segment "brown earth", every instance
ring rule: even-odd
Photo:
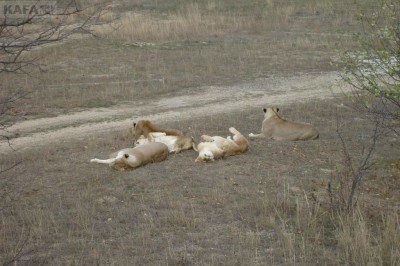
[[[114,131],[118,129],[123,130],[129,127],[135,119],[149,119],[157,123],[183,119],[196,118],[230,112],[234,112],[251,108],[278,105],[285,105],[296,102],[330,98],[337,94],[348,90],[344,83],[340,81],[338,73],[334,72],[326,73],[310,74],[288,78],[274,78],[258,79],[252,82],[244,83],[233,86],[213,86],[201,87],[189,90],[194,94],[166,97],[162,98],[155,96],[153,100],[146,100],[139,102],[134,102],[110,108],[99,108],[55,117],[30,120],[15,124],[7,130],[9,135],[14,137],[11,142],[13,150],[20,150],[58,142],[73,138],[81,138],[101,132]],[[0,145],[0,154],[7,154],[10,150],[9,143],[3,141]]]
[[[363,150],[370,142],[373,125],[365,114],[356,112],[351,107],[351,103],[339,94],[345,87],[336,78],[336,72],[285,78],[264,79],[229,87],[198,87],[197,97],[182,95],[116,108],[82,112],[57,118],[48,118],[17,124],[10,130],[15,134],[18,130],[20,137],[13,138],[13,153],[4,142],[2,148],[2,166],[6,169],[16,163],[22,163],[2,174],[2,203],[0,262],[12,261],[15,255],[17,261],[29,264],[68,265],[290,265],[334,265],[345,264],[352,259],[345,256],[346,243],[340,237],[344,224],[342,215],[338,220],[331,210],[327,189],[330,183],[335,196],[340,195],[339,176],[346,168],[341,144],[336,131],[340,128],[355,166],[364,155]],[[196,153],[192,150],[170,155],[167,160],[130,171],[119,172],[102,165],[89,164],[89,160],[94,157],[103,158],[113,151],[132,145],[132,139],[124,133],[134,119],[149,118],[161,125],[180,129],[193,136],[197,142],[202,134],[227,136],[229,126],[234,126],[244,134],[259,131],[263,117],[261,106],[276,105],[284,118],[312,123],[320,132],[319,140],[302,142],[271,142],[260,140],[251,141],[249,150],[243,155],[231,157],[211,163],[195,163]],[[377,261],[376,252],[397,240],[398,229],[380,224],[383,216],[399,213],[400,189],[398,179],[400,166],[399,139],[391,132],[382,137],[372,159],[373,165],[365,172],[362,185],[357,194],[363,216],[367,221],[367,230],[359,220],[352,224],[356,230],[360,225],[364,233],[353,233],[359,238],[376,232],[377,245],[369,246],[370,261]],[[384,253],[382,259],[391,259]]]

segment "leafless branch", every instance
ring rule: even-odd
[[[9,167],[5,169],[0,170],[0,175],[3,173],[8,171],[16,167],[22,163],[20,162],[18,162]]]
[[[379,138],[382,136],[384,127],[383,126],[385,122],[385,117],[380,117],[375,119],[375,122],[373,132],[371,139],[371,143],[368,147],[364,146],[366,145],[364,142],[363,147],[362,157],[358,165],[358,170],[353,173],[352,183],[350,193],[348,199],[348,207],[347,205],[348,211],[354,207],[353,202],[355,193],[357,188],[361,182],[365,172],[369,167],[371,158]],[[344,146],[346,145],[342,143]]]
[[[94,35],[89,26],[98,22],[99,17],[108,11],[106,6],[101,1],[97,6],[91,5],[90,7],[79,9],[75,1],[59,1],[59,3],[63,3],[63,7],[43,13],[33,14],[21,19],[15,20],[6,17],[0,23],[0,72],[22,73],[26,73],[26,68],[33,65],[37,67],[37,60],[28,59],[24,57],[24,53],[36,48],[44,45],[62,41],[77,33],[84,33]],[[70,20],[74,15],[78,19]],[[42,1],[38,0],[37,4]]]
[[[0,16],[0,74],[9,75],[21,74],[30,76],[37,70],[42,71],[39,58],[27,55],[29,52],[39,47],[50,44],[64,41],[74,34],[81,33],[94,35],[89,26],[100,22],[99,18],[108,10],[110,0],[100,0],[92,1],[92,4],[85,3],[84,8],[75,0],[58,0],[54,8],[44,10],[44,12],[35,12],[15,17],[12,13],[7,14],[2,19]],[[23,88],[16,89],[12,88],[3,88],[4,93],[0,93],[0,140],[7,141],[11,148],[10,137],[7,130],[16,120],[17,112],[15,112],[18,101],[25,99],[31,93]],[[43,0],[32,1],[32,5],[43,6],[49,1]],[[18,1],[8,2],[17,5]]]
[[[375,115],[374,120],[374,127],[372,131],[372,135],[369,137],[360,139],[361,149],[361,154],[359,159],[356,163],[354,160],[354,155],[350,153],[348,146],[348,142],[345,140],[342,127],[341,128],[337,111],[336,116],[336,132],[341,145],[343,157],[342,169],[338,172],[336,177],[332,176],[327,188],[332,206],[338,207],[341,210],[352,211],[356,203],[356,194],[365,174],[365,172],[371,165],[372,156],[379,139],[386,131],[385,124],[387,118],[379,115]],[[338,184],[336,191],[332,186],[333,180]],[[340,204],[337,206],[334,204]]]

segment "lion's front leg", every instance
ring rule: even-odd
[[[202,135],[201,138],[201,142],[213,142],[214,140],[214,138],[210,136],[206,135]]]
[[[230,126],[229,131],[234,135],[240,134],[240,133],[236,128],[232,127],[231,128]]]
[[[105,159],[105,160],[94,158],[95,159],[91,159],[90,162],[92,163],[107,164],[114,164],[116,159],[115,158]]]
[[[150,132],[149,135],[150,136],[153,138],[162,137],[162,136],[166,136],[166,133],[164,132]]]
[[[161,137],[166,136],[166,134],[162,132],[151,132],[149,133],[147,138],[149,142],[157,142],[157,138]]]
[[[262,139],[266,138],[264,134],[263,133],[257,134],[250,133],[249,136],[250,139],[255,139],[259,138],[257,139]]]
[[[176,154],[181,152],[182,150],[182,148],[178,147],[174,147],[171,151],[171,153],[175,153]]]

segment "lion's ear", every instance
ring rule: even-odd
[[[276,112],[279,112],[279,108],[276,108]]]
[[[265,109],[264,107],[263,112],[266,113],[267,111],[266,107]]]
[[[133,122],[133,127],[136,127],[136,122]]]

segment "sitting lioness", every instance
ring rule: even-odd
[[[234,134],[233,138],[229,136],[225,138],[218,136],[214,136],[202,135],[201,140],[202,142],[197,145],[197,147],[193,144],[194,150],[198,151],[200,155],[196,158],[195,162],[209,161],[213,161],[217,159],[229,156],[237,155],[243,153],[247,150],[249,145],[247,139],[238,131],[233,127],[228,130],[233,134]]]
[[[152,132],[163,132],[167,134],[165,135],[176,136],[183,136],[184,134],[179,130],[175,129],[161,128],[155,125],[151,122],[148,120],[141,120],[137,122],[138,123],[133,122],[133,127],[131,130],[131,132],[136,142],[136,139],[137,141],[142,134],[143,136],[147,138],[149,133]]]
[[[165,132],[149,132],[147,138],[143,135],[142,135],[137,139],[135,144],[138,145],[142,145],[151,142],[160,142],[166,144],[170,153],[174,152],[177,153],[183,150],[187,150],[192,148],[194,141],[192,137],[182,136],[172,136],[168,135],[167,136]]]
[[[96,158],[91,160],[92,163],[107,164],[111,167],[117,170],[125,170],[131,168],[136,168],[144,165],[150,163],[163,161],[167,158],[169,153],[168,148],[165,144],[157,142],[144,144],[134,148],[129,148],[123,149],[111,154],[108,159],[104,160],[98,159]]]
[[[251,139],[258,138],[262,138],[280,141],[312,140],[318,138],[319,134],[315,127],[309,124],[305,123],[294,122],[283,119],[278,115],[279,108],[274,107],[272,108],[264,108],[264,119],[262,123],[262,128],[260,134],[256,134],[250,133],[249,136]]]

